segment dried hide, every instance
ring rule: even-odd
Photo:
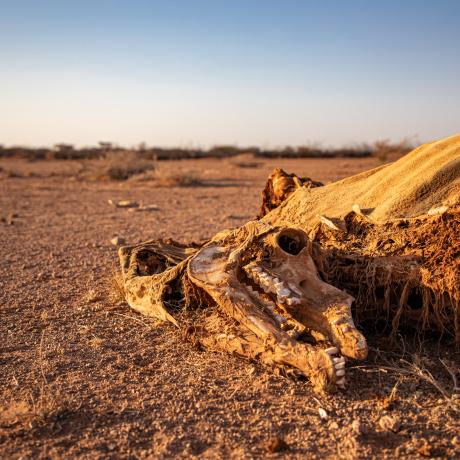
[[[410,321],[420,328],[435,327],[459,335],[459,200],[460,136],[421,147],[395,163],[325,186],[274,170],[264,192],[263,214],[272,209],[258,221],[252,221],[241,227],[220,232],[202,246],[186,246],[172,242],[152,241],[137,246],[120,248],[119,253],[128,304],[139,312],[168,321],[184,329],[206,348],[236,353],[272,365],[295,369],[308,376],[318,390],[345,386],[345,358],[364,359],[367,354],[366,340],[353,323],[352,312],[359,319],[385,319],[396,329],[401,321]],[[191,327],[183,318],[186,310],[194,319]]]
[[[420,330],[436,330],[453,336],[460,344],[460,227],[460,135],[421,146],[394,163],[315,189],[299,188],[275,210],[263,217],[262,221],[274,225],[293,225],[305,230],[314,243],[313,258],[324,280],[352,294],[356,299],[354,315],[359,322],[366,319],[387,321],[393,334],[402,322]]]

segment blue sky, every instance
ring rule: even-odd
[[[103,140],[131,146],[143,141],[150,145],[207,146],[218,144],[256,145],[270,147],[318,142],[324,145],[342,145],[383,139],[424,141],[460,132],[460,1],[435,0],[377,1],[212,0],[154,1],[59,0],[0,1],[0,144],[51,145],[59,141],[87,145]]]

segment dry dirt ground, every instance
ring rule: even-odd
[[[453,395],[455,368],[460,362],[459,355],[448,340],[440,342],[435,338],[413,338],[409,332],[392,345],[377,333],[368,333],[371,351],[366,363],[349,363],[347,391],[325,396],[314,394],[307,382],[273,374],[269,369],[235,356],[211,353],[193,348],[169,325],[159,324],[140,316],[110,296],[111,274],[117,266],[116,248],[109,241],[118,235],[133,243],[152,238],[171,237],[180,241],[199,241],[224,228],[241,224],[257,214],[266,177],[275,166],[326,182],[377,166],[377,159],[291,160],[266,160],[244,167],[229,160],[194,160],[161,163],[162,171],[198,175],[202,185],[190,187],[156,187],[151,182],[80,181],[71,176],[81,165],[73,162],[2,160],[0,186],[0,232],[3,254],[0,260],[0,458],[384,458],[460,458],[459,395]],[[129,199],[159,206],[157,211],[135,212],[110,206],[108,200]],[[451,376],[440,360],[454,371]]]

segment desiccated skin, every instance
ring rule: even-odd
[[[279,203],[278,208],[267,216],[270,223],[282,222],[288,225],[297,225],[307,231],[309,239],[313,242],[312,256],[322,278],[356,297],[352,315],[361,323],[365,321],[387,323],[393,336],[401,324],[420,331],[436,331],[453,338],[460,346],[460,261],[458,249],[460,245],[460,206],[453,199],[451,206],[444,205],[430,208],[426,213],[410,218],[397,218],[381,222],[374,221],[356,204],[350,207],[349,212],[342,219],[331,219],[317,214],[313,219],[305,214],[295,217],[285,212],[280,219],[275,213],[282,208],[283,203],[298,203],[297,210],[308,205],[302,196],[292,196],[296,190],[286,183],[286,190],[269,184],[282,183],[286,173],[277,169],[270,175],[265,189],[276,191],[276,195],[264,196],[265,200]],[[268,206],[263,204],[262,210]]]
[[[452,333],[460,345],[460,268],[458,248],[460,244],[460,183],[458,173],[460,169],[460,136],[422,146],[394,163],[325,186],[276,169],[266,185],[260,220],[250,222],[239,228],[223,231],[202,246],[185,246],[172,242],[153,241],[119,249],[126,298],[130,306],[142,313],[171,322],[185,331],[206,348],[240,354],[270,365],[296,369],[310,378],[317,389],[345,388],[345,358],[364,359],[368,353],[366,341],[353,322],[352,313],[360,319],[366,316],[374,322],[381,320],[390,323],[394,332],[403,320],[420,330],[435,330]]]
[[[277,207],[289,197],[293,192],[299,188],[313,188],[322,186],[322,183],[305,177],[299,177],[294,174],[289,174],[277,167],[269,176],[262,194],[262,206],[258,218],[262,217]]]
[[[179,258],[172,257],[173,245],[158,246],[159,243],[149,243],[132,248],[120,248],[127,302],[137,311],[179,324],[174,317],[173,295],[190,305],[190,297],[201,300],[201,306],[218,307],[216,311],[193,330],[196,339],[208,348],[228,350],[270,364],[293,367],[310,378],[318,389],[345,388],[345,357],[364,359],[367,354],[366,340],[354,325],[351,313],[353,297],[321,280],[310,255],[311,243],[301,229],[273,227],[257,222],[251,222],[241,228],[220,233],[199,249],[188,249],[192,255],[179,251]],[[222,322],[222,316],[233,322],[231,333],[226,334],[223,326],[215,328],[216,322]],[[148,259],[152,259],[150,269],[146,268]],[[207,323],[214,325],[214,331],[206,327]]]

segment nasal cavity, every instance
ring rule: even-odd
[[[285,252],[291,255],[298,255],[301,251],[306,245],[306,234],[299,230],[292,229],[288,229],[282,231],[279,235],[277,241],[280,248]]]

